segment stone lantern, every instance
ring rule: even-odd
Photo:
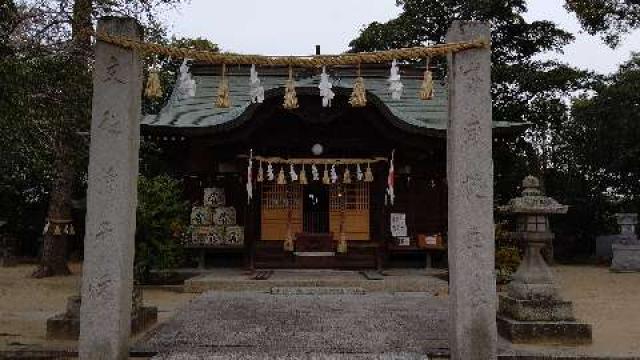
[[[636,242],[637,240],[636,231],[636,227],[638,223],[638,213],[618,213],[614,215],[620,228],[620,234],[629,237],[631,241]]]
[[[549,225],[549,214],[565,214],[568,210],[568,206],[560,204],[555,200],[542,194],[539,181],[536,177],[529,176],[524,179],[522,196],[512,199],[508,205],[498,208],[501,212],[516,215],[516,230],[510,236],[526,245],[524,258],[506,288],[506,293],[499,296],[498,332],[504,337],[515,343],[525,343],[548,342],[571,344],[591,342],[591,326],[587,324],[577,323],[573,317],[572,302],[561,300],[557,287],[554,283],[552,271],[542,257],[540,251],[554,236]]]

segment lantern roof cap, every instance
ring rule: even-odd
[[[510,200],[507,205],[499,207],[499,211],[506,213],[523,214],[566,214],[569,206],[561,204],[551,197],[544,196],[544,195],[540,188],[540,182],[538,178],[533,176],[526,176],[522,183],[523,190],[521,196]]]

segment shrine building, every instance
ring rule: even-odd
[[[327,71],[334,96],[326,107],[320,94],[321,68],[258,67],[261,102],[251,98],[252,86],[250,66],[227,66],[224,71],[220,66],[194,63],[184,76],[195,81],[195,93],[186,96],[178,86],[160,113],[144,116],[141,129],[143,138],[159,144],[176,177],[184,182],[185,196],[193,206],[191,231],[185,238],[185,247],[201,253],[201,266],[242,264],[251,268],[341,268],[357,269],[424,264],[426,254],[446,262],[447,222],[446,136],[448,112],[447,83],[436,70],[432,96],[426,101],[419,95],[425,80],[425,65],[399,65],[402,86],[400,98],[390,93],[389,66],[384,64],[331,66]],[[354,106],[349,102],[359,72],[363,80],[367,105]],[[518,135],[518,124],[493,121],[494,137]],[[295,106],[282,106],[290,73],[295,83]],[[221,83],[228,83],[228,107],[216,106]]]

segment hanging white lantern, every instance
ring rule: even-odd
[[[263,103],[264,99],[264,87],[260,85],[262,84],[255,69],[255,65],[252,65],[250,71],[250,95],[251,103]]]
[[[312,164],[311,170],[312,172],[312,177],[313,181],[320,181],[319,172],[315,164]]]
[[[313,145],[311,149],[313,155],[318,156],[322,155],[324,148],[321,144],[317,143]]]
[[[321,75],[320,76],[321,79],[319,84],[320,94],[322,98],[322,107],[330,107],[332,100],[335,96],[335,94],[332,90],[332,84],[330,80],[329,76],[326,72],[326,67],[323,66]]]
[[[292,182],[298,181],[298,176],[296,172],[293,164],[290,164],[290,169],[289,174]]]
[[[403,92],[403,85],[401,79],[399,68],[397,65],[397,62],[394,58],[390,71],[390,76],[388,80],[389,84],[389,91],[393,100],[400,100]]]
[[[358,181],[362,181],[364,177],[364,175],[362,171],[361,166],[360,164],[357,164],[356,173],[356,177]]]

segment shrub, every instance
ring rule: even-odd
[[[515,241],[509,236],[509,232],[506,227],[506,224],[496,224],[495,239],[496,239],[495,262],[498,283],[505,283],[509,281],[512,275],[517,269],[521,261],[521,256],[520,249]]]
[[[137,281],[143,281],[149,278],[150,269],[163,270],[180,266],[183,260],[183,253],[180,241],[180,237],[187,227],[189,214],[188,202],[182,199],[182,182],[162,174],[161,176],[151,177],[140,176],[138,183],[138,201],[137,216],[135,273]]]

